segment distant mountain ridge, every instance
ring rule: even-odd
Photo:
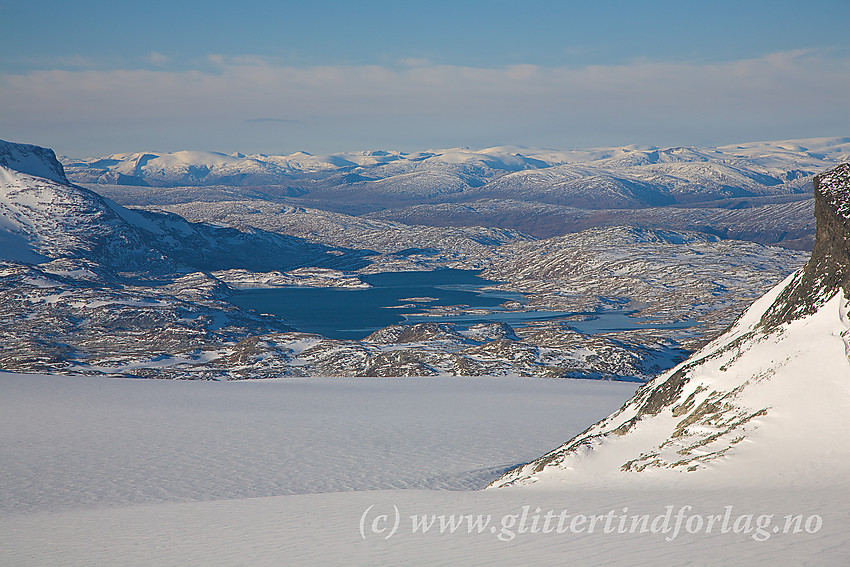
[[[552,150],[507,146],[476,150],[459,148],[408,153],[393,151],[365,151],[316,156],[303,152],[282,156],[259,154],[250,155],[192,151],[114,154],[92,159],[61,158],[70,179],[78,183],[169,187],[188,186],[286,187],[286,196],[308,195],[315,199],[370,204],[373,210],[415,202],[463,202],[480,199],[507,198],[594,209],[643,207],[707,201],[732,197],[782,195],[807,192],[812,176],[850,157],[850,137],[764,142],[714,147],[641,148],[634,146],[580,150]]]

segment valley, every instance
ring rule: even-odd
[[[182,378],[252,378],[319,375],[350,376],[504,375],[645,380],[677,363],[725,329],[745,306],[803,263],[813,236],[811,176],[849,153],[847,139],[819,139],[714,148],[641,149],[633,147],[561,152],[510,148],[440,150],[411,154],[380,152],[326,156],[227,156],[205,152],[122,154],[91,160],[53,159],[48,149],[5,143],[5,215],[12,223],[5,234],[18,252],[6,258],[2,284],[8,345],[2,362],[7,370]],[[432,302],[433,292],[409,288],[378,310],[380,322],[336,322],[348,299],[371,291],[370,278],[402,277],[405,273],[451,274],[461,270],[488,280],[475,295]],[[245,299],[291,293],[300,314]],[[320,294],[336,294],[345,289],[338,307],[326,308]],[[332,329],[361,329],[342,334]]]

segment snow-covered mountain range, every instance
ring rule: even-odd
[[[89,185],[117,197],[145,196],[152,202],[144,210],[123,205],[70,182],[49,149],[5,142],[0,168],[3,248],[0,292],[5,350],[0,363],[4,369],[186,378],[240,378],[291,375],[380,375],[501,374],[646,379],[674,364],[726,326],[745,304],[803,263],[803,253],[721,238],[713,234],[625,227],[591,228],[575,234],[542,240],[516,230],[476,226],[417,226],[290,203],[274,198],[259,199],[256,187],[155,188],[126,185]],[[227,300],[235,288],[292,285],[362,289],[364,273],[447,268],[481,270],[504,291],[522,294],[523,301],[507,301],[497,308],[518,318],[541,311],[562,311],[576,316],[524,325],[488,324],[468,328],[450,323],[403,324],[382,329],[361,340],[335,340],[293,331],[285,321],[238,308]],[[599,157],[595,152],[526,155],[462,151],[415,156],[374,151],[350,158],[349,163],[404,168],[421,162],[448,175],[498,169],[506,175],[560,160]],[[582,333],[574,325],[613,309],[645,323],[630,331]],[[346,167],[337,156],[320,168],[303,155],[286,167],[319,170]],[[181,198],[166,209],[156,199],[169,191]],[[451,314],[477,314],[470,306],[450,306]],[[232,198],[204,200],[222,190]],[[221,163],[234,163],[246,158],[232,155]],[[424,309],[433,316],[447,310]]]
[[[659,481],[668,485],[695,480],[703,484],[713,481],[762,486],[776,481],[804,485],[846,478],[850,470],[850,421],[846,420],[850,402],[850,319],[850,164],[843,164],[815,178],[817,236],[814,250],[807,264],[752,304],[727,331],[684,362],[643,386],[621,409],[543,457],[508,472],[492,486],[534,485],[544,487],[601,483],[610,484]]]
[[[811,176],[850,157],[850,138],[825,138],[711,147],[643,148],[635,146],[564,151],[505,146],[478,150],[463,148],[423,151],[414,153],[374,151],[315,156],[302,152],[284,156],[227,154],[198,151],[127,153],[88,159],[61,158],[70,180],[83,183],[174,187],[222,185],[248,186],[287,185],[301,193],[328,199],[345,196],[346,200],[369,199],[383,203],[443,199],[515,198],[597,209],[673,204],[745,196],[778,195],[801,192]]]
[[[195,152],[115,154],[91,159],[60,158],[70,179],[127,206],[162,207],[204,202],[259,200],[416,225],[513,229],[542,238],[577,232],[591,227],[627,225],[643,228],[697,230],[718,236],[810,250],[814,231],[810,213],[812,176],[850,158],[850,138],[820,138],[707,147],[652,148],[631,146],[563,151],[506,146],[477,150],[461,148],[415,152],[373,151],[314,156],[301,152],[284,156]]]

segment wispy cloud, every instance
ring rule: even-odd
[[[401,64],[408,67],[420,67],[429,65],[430,61],[426,58],[416,58],[410,57],[399,60]]]
[[[171,61],[169,57],[159,52],[154,51],[150,53],[145,59],[150,63],[157,66],[161,66],[166,64]]]
[[[246,119],[245,122],[250,123],[291,123],[289,124],[299,123],[299,121],[290,119],[272,118],[253,118],[249,119]]]
[[[224,128],[236,123],[280,122],[296,125],[304,145],[349,143],[360,135],[363,146],[377,142],[395,146],[428,145],[441,136],[456,143],[512,142],[530,144],[582,145],[586,143],[662,143],[672,137],[756,139],[771,135],[806,136],[814,129],[834,126],[834,134],[850,131],[850,58],[810,51],[796,51],[725,63],[699,64],[637,61],[627,65],[552,68],[527,64],[493,69],[424,63],[397,68],[377,65],[296,67],[280,65],[258,57],[209,56],[214,70],[51,70],[0,76],[0,97],[5,103],[0,125],[5,130],[58,130],[84,127],[88,133],[111,128],[112,138],[123,130],[162,128],[163,135],[178,127],[185,133],[198,129],[200,140],[214,127]],[[323,116],[307,125],[299,118]],[[226,132],[239,144],[238,130]],[[247,111],[258,118],[243,119]]]

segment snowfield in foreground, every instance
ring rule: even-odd
[[[508,467],[530,460],[614,410],[635,391],[635,383],[487,378],[290,379],[241,382],[132,380],[128,379],[0,374],[0,512],[24,512],[160,501],[212,500],[338,491],[405,488],[468,490],[482,488]]]
[[[513,565],[543,562],[583,565],[671,563],[758,565],[840,564],[849,541],[850,515],[843,503],[850,484],[804,488],[666,490],[646,489],[477,490],[509,466],[536,457],[620,406],[634,392],[634,383],[510,378],[348,379],[297,379],[243,382],[185,382],[0,374],[0,565]]]

